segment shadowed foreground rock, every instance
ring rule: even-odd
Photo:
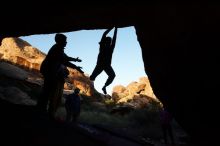
[[[34,106],[16,105],[0,99],[0,109],[1,119],[0,123],[1,133],[1,140],[0,145],[17,145],[28,146],[51,145],[76,146],[80,145],[84,146],[99,146],[97,145],[108,146],[122,145],[131,146],[141,146],[142,144],[135,142],[131,140],[120,137],[116,135],[110,134],[105,131],[99,130],[90,126],[81,124],[78,125],[68,124],[61,121],[52,121],[48,119],[48,115],[39,114],[36,110]],[[152,144],[144,143],[148,146],[152,146]]]

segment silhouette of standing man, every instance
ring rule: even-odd
[[[75,65],[70,62],[70,61],[81,62],[81,61],[78,57],[74,58],[67,56],[64,52],[65,47],[67,43],[66,40],[67,39],[65,35],[61,34],[56,34],[55,36],[55,40],[56,44],[52,46],[43,62],[42,62],[40,70],[44,78],[44,82],[42,95],[38,100],[37,106],[40,111],[47,112],[47,107],[48,101],[49,99],[49,106],[48,110],[50,118],[55,119],[55,114],[61,102],[65,80],[67,77],[69,73],[67,66],[71,68],[75,69],[82,73],[81,67]]]
[[[110,37],[105,36],[114,28],[107,29],[103,34],[101,40],[99,44],[100,44],[99,53],[97,61],[97,64],[93,72],[90,77],[90,80],[94,81],[97,76],[104,70],[108,76],[108,78],[105,84],[102,89],[105,95],[106,93],[107,95],[106,88],[106,87],[112,83],[115,77],[116,76],[114,71],[111,65],[112,56],[115,46],[117,33],[117,29],[115,26],[114,36],[113,34],[113,39]]]

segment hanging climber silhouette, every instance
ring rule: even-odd
[[[100,42],[99,43],[100,45],[98,57],[96,66],[93,72],[90,77],[90,80],[94,81],[97,76],[104,70],[108,76],[108,78],[105,84],[102,89],[105,95],[106,93],[107,95],[106,88],[106,87],[112,83],[115,77],[116,76],[114,71],[111,65],[112,55],[115,47],[117,32],[117,28],[115,27],[115,28],[113,38],[105,36],[114,28],[113,26],[113,28],[107,29],[103,34]]]

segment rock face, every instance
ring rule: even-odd
[[[134,106],[136,108],[142,108],[145,106],[147,106],[151,99],[152,100],[156,100],[159,102],[154,94],[149,82],[149,79],[146,77],[141,77],[139,80],[139,82],[132,82],[125,87],[121,85],[116,86],[113,88],[112,97],[113,100],[117,102],[116,103],[124,104],[130,102],[130,105]]]
[[[20,68],[14,65],[4,62],[0,62],[0,75],[8,77],[14,79],[25,80],[29,77],[28,72],[23,69]]]
[[[31,99],[29,95],[23,91],[16,87],[1,87],[0,85],[0,99],[2,99],[6,100],[15,104],[30,105],[36,105],[36,101]]]
[[[2,59],[18,65],[26,68],[32,70],[38,70],[40,69],[40,65],[45,57],[45,54],[40,51],[36,48],[32,47],[30,44],[19,38],[5,38],[4,40],[3,38],[2,44],[0,47],[0,59]]]

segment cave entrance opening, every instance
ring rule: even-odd
[[[135,29],[132,25],[131,27],[119,28],[115,47],[112,58],[112,66],[115,72],[116,76],[112,84],[108,86],[107,91],[110,95],[115,85],[120,85],[126,86],[130,83],[134,81],[138,81],[140,77],[145,77],[147,76],[145,72],[144,67],[141,50],[136,34]],[[67,44],[65,52],[68,56],[74,57],[78,57],[82,59],[82,62],[78,63],[77,61],[75,64],[82,67],[83,71],[88,75],[91,74],[96,64],[97,58],[99,51],[99,42],[103,33],[106,29],[99,29],[97,30],[85,30],[70,32],[62,33],[67,36]],[[55,34],[47,34],[43,35],[35,35],[20,37],[22,39],[26,41],[32,45],[46,54],[49,50],[51,46],[55,43],[54,38]],[[106,73],[102,72],[96,79],[94,83],[96,89],[100,92],[102,92],[102,87],[106,81],[107,77]],[[113,37],[113,29],[107,36]]]

